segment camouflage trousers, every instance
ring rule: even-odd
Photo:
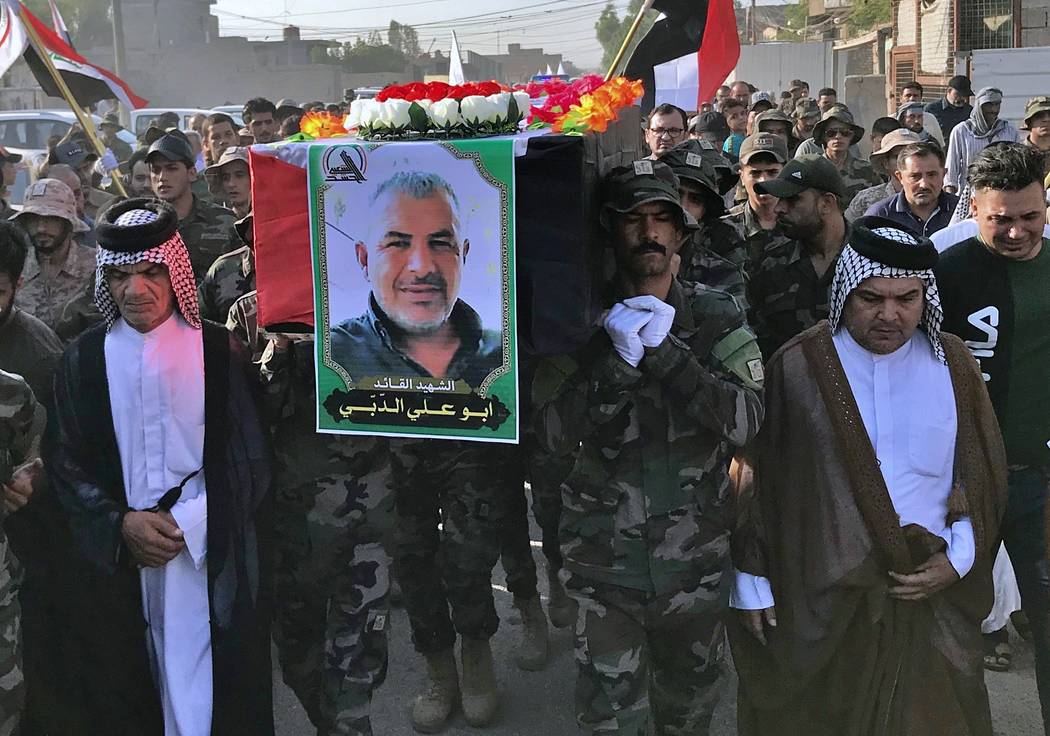
[[[526,435],[516,457],[519,467],[515,469],[522,476],[527,474],[530,484],[533,514],[541,531],[542,549],[549,569],[556,572],[562,568],[562,558],[559,541],[559,530],[562,504],[561,495],[561,483],[572,468],[564,459],[553,456],[543,451],[530,433]],[[536,566],[532,553],[529,529],[527,500],[521,482],[517,482],[510,490],[507,513],[502,536],[501,561],[506,572],[507,588],[513,595],[526,598],[537,595]]]
[[[20,611],[16,582],[17,564],[4,532],[0,529],[0,736],[11,736],[17,731],[24,704],[25,692],[21,658]]]
[[[579,605],[575,634],[575,656],[578,668],[575,698],[578,725],[591,733],[627,736],[705,736],[708,732],[713,711],[721,694],[725,630],[724,622],[728,601],[726,570],[713,570],[696,574],[696,586],[656,595],[644,591],[582,579],[579,575],[563,572],[567,592]]]
[[[390,561],[384,549],[385,539],[393,525],[393,498],[387,489],[388,455],[386,440],[369,437],[336,437],[308,432],[282,442],[279,436],[275,480],[275,636],[285,682],[294,690],[320,735],[370,736],[370,697],[385,679],[387,668],[387,640],[389,575]]]
[[[453,647],[457,633],[465,638],[488,640],[499,626],[491,586],[491,573],[500,553],[500,533],[510,491],[518,475],[513,470],[513,453],[517,448],[469,442],[429,440],[391,440],[391,484],[395,492],[397,520],[391,552],[417,652],[425,655]]]

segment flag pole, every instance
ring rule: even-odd
[[[76,117],[89,141],[99,157],[103,157],[106,149],[97,136],[93,122],[79,105],[65,81],[54,65],[35,28],[25,15],[24,7],[21,2],[16,2],[19,17],[35,50],[42,61],[66,102]],[[121,196],[128,197],[127,193],[119,176],[111,177],[114,185]]]
[[[655,0],[645,0],[627,33],[625,38],[612,62],[608,71],[604,78],[606,82],[610,81],[616,74],[617,70],[625,55],[629,46],[637,33],[642,23],[645,14],[652,6]]]

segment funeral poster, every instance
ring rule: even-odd
[[[505,138],[438,142],[373,143],[343,140],[311,145],[309,159],[316,338],[317,428],[321,432],[515,443],[519,440],[514,252],[514,141]]]

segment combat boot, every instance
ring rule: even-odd
[[[498,706],[498,700],[492,653],[489,641],[463,638],[462,643],[461,661],[462,671],[462,687],[461,702],[465,719],[472,727],[482,727],[490,725],[494,720]]]
[[[548,610],[550,622],[553,626],[560,629],[570,627],[575,624],[577,612],[577,604],[566,593],[556,570],[547,569],[549,591]]]
[[[422,733],[436,733],[442,731],[454,711],[460,698],[459,685],[454,650],[451,648],[425,656],[428,679],[426,690],[415,699],[412,708],[412,723],[415,730]]]
[[[528,598],[514,597],[514,606],[520,612],[522,620],[522,640],[516,662],[519,668],[528,671],[539,671],[545,667],[548,655],[548,629],[547,620],[540,603],[539,595]]]

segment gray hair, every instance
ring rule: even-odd
[[[402,195],[414,199],[423,199],[438,195],[446,196],[451,206],[454,224],[458,230],[460,223],[460,203],[454,191],[447,181],[438,174],[432,172],[404,171],[395,174],[381,183],[375,190],[370,199],[369,204],[374,206],[379,199],[388,194]]]

